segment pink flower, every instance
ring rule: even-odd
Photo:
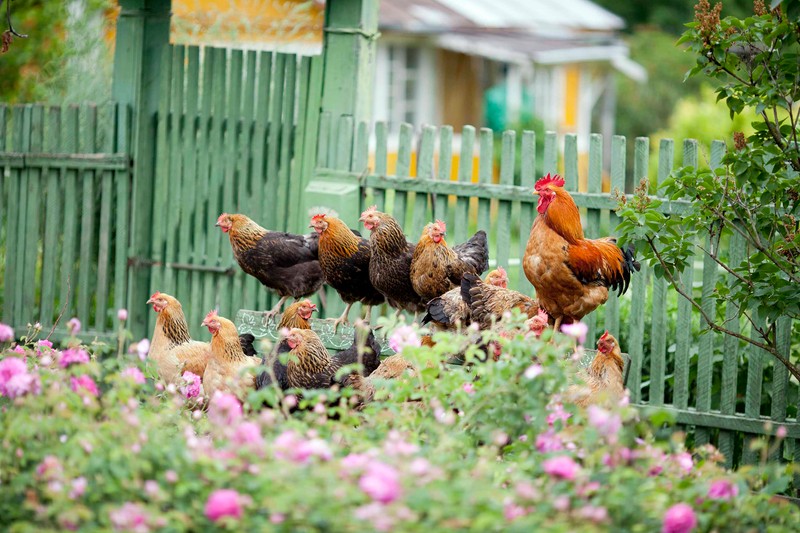
[[[417,333],[413,327],[404,325],[395,329],[389,340],[389,345],[392,350],[397,353],[401,353],[406,346],[416,347],[421,345],[421,341]]]
[[[135,367],[129,367],[121,372],[121,376],[132,379],[136,384],[144,384],[146,380],[144,375],[139,368]]]
[[[615,442],[616,437],[622,426],[622,422],[620,416],[595,405],[590,405],[587,409],[588,422],[602,435]]]
[[[580,470],[580,466],[569,456],[557,456],[543,461],[542,465],[544,472],[553,477],[568,480],[574,480]]]
[[[586,505],[586,506],[581,507],[578,511],[579,516],[593,522],[597,523],[601,523],[605,522],[608,518],[608,512],[605,507],[601,506]]]
[[[182,376],[185,383],[179,390],[184,397],[188,399],[196,397],[200,395],[201,387],[201,377],[189,371],[185,371]]]
[[[18,344],[17,345],[13,347],[12,351],[15,353],[25,356],[26,354],[24,347]]]
[[[270,522],[273,524],[280,524],[284,522],[286,518],[284,514],[280,513],[274,513],[274,512],[270,514]]]
[[[213,423],[222,427],[229,426],[233,424],[242,417],[242,406],[238,399],[235,395],[226,393],[220,391],[216,391],[210,402],[208,412],[209,420]]]
[[[37,343],[37,347],[36,349],[37,355],[42,355],[42,353],[46,350],[51,350],[53,345],[51,341],[44,339],[43,340],[39,340]]]
[[[74,500],[81,497],[85,493],[88,483],[85,477],[78,477],[72,481],[71,485],[71,489],[69,494],[69,498]]]
[[[136,503],[128,502],[116,509],[110,511],[109,517],[115,531],[120,531],[140,533],[146,533],[150,531],[149,523],[149,517],[144,507]]]
[[[81,330],[81,321],[76,317],[72,317],[67,323],[67,328],[71,335],[77,335]]]
[[[14,331],[12,327],[4,323],[0,323],[0,342],[9,342],[14,340],[15,336]]]
[[[537,450],[541,453],[545,453],[563,450],[563,444],[559,435],[551,428],[536,437],[535,445]]]
[[[118,320],[122,322],[126,321],[128,317],[128,313],[127,309],[123,308],[119,308],[117,312],[117,316]]]
[[[411,455],[419,451],[419,447],[415,444],[405,441],[399,431],[393,430],[390,431],[384,444],[384,449],[388,455],[405,456]]]
[[[41,463],[37,466],[36,471],[37,476],[38,476],[44,480],[52,480],[60,476],[62,471],[62,467],[58,458],[52,455],[48,455],[43,458]]]
[[[282,460],[288,460],[296,463],[305,464],[314,456],[326,461],[332,459],[333,454],[325,441],[317,438],[308,440],[293,430],[286,430],[275,439],[273,446],[275,457]]]
[[[263,444],[260,427],[255,422],[243,422],[236,427],[232,441],[240,446],[249,445],[255,448],[260,448]]]
[[[21,359],[14,357],[9,357],[0,361],[0,394],[7,395],[6,389],[5,387],[9,380],[16,376],[27,372],[27,367],[25,362]]]
[[[38,374],[28,372],[26,364],[23,360],[15,357],[8,357],[0,361],[0,396],[6,396],[13,399],[28,394],[39,394],[41,391],[41,382]]]
[[[690,473],[692,471],[694,463],[691,454],[687,452],[683,452],[673,455],[674,462],[686,473]]]
[[[167,470],[165,473],[165,479],[168,483],[172,483],[173,484],[177,482],[179,478],[177,473],[173,470]]]
[[[517,519],[526,515],[527,513],[524,507],[521,506],[512,502],[506,502],[504,505],[504,517],[506,521],[511,522]]]
[[[248,498],[244,497],[234,490],[228,489],[218,489],[211,493],[205,505],[205,516],[214,523],[224,517],[231,517],[237,520],[241,518],[243,514],[244,506],[247,502]]]
[[[370,503],[356,508],[353,515],[358,519],[363,521],[370,522],[371,528],[376,531],[383,532],[391,531],[394,526],[395,521],[394,517],[389,514],[384,506],[377,502]]]
[[[581,322],[577,322],[570,324],[565,324],[561,325],[561,332],[575,339],[580,345],[584,344],[588,330],[588,326]]]
[[[70,348],[63,351],[58,363],[62,368],[66,368],[74,364],[81,364],[88,363],[90,359],[89,355],[85,350],[78,348]]]
[[[83,375],[70,378],[70,386],[72,390],[82,396],[87,394],[95,397],[99,395],[99,390],[93,379],[89,375]]]
[[[475,392],[474,386],[472,382],[467,382],[462,385],[462,389],[469,395],[473,395]]]
[[[712,483],[708,492],[708,496],[710,499],[721,500],[729,500],[738,496],[738,486],[734,483],[728,480],[717,480]]]
[[[142,338],[138,343],[132,344],[129,348],[129,353],[136,353],[141,361],[145,360],[149,351],[150,345],[150,341],[146,338]]]
[[[384,504],[391,503],[400,497],[402,490],[400,483],[398,472],[394,468],[379,461],[373,461],[368,466],[365,472],[359,480],[359,488],[375,501]]]
[[[564,404],[558,403],[548,406],[549,413],[546,418],[548,425],[553,426],[555,422],[559,420],[566,421],[571,417],[571,414],[564,410],[563,405]]]
[[[359,471],[363,470],[372,462],[372,458],[365,454],[351,453],[340,460],[340,463],[343,470],[348,471],[352,471],[356,470]]]
[[[526,369],[524,373],[524,377],[530,380],[534,379],[543,373],[544,369],[542,365],[538,364],[532,364]]]
[[[678,503],[669,508],[664,515],[662,529],[662,533],[688,533],[694,529],[697,525],[697,519],[692,507],[685,503]]]
[[[784,426],[779,426],[776,430],[776,437],[779,439],[784,439],[787,435],[787,428]]]

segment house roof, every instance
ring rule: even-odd
[[[566,32],[616,32],[624,27],[624,20],[589,0],[382,0],[380,7],[379,25],[382,29],[415,33],[430,33],[446,31],[489,29],[519,29],[538,34],[562,34]]]

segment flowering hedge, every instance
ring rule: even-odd
[[[463,348],[464,339],[438,333],[436,348],[417,347],[418,335],[405,330],[392,341],[420,370],[414,377],[378,383],[375,401],[359,411],[350,407],[347,394],[308,392],[300,398],[270,389],[252,393],[244,406],[229,395],[217,395],[201,410],[194,377],[188,375],[184,388],[154,384],[146,364],[136,353],[97,358],[99,349],[69,343],[60,350],[42,341],[5,349],[0,357],[0,443],[0,530],[44,530],[185,531],[242,530],[414,531],[425,530],[510,530],[603,531],[613,529],[674,532],[700,531],[781,530],[795,527],[800,516],[795,506],[772,497],[786,487],[791,473],[773,464],[731,473],[718,468],[719,453],[711,447],[687,451],[679,435],[659,439],[654,429],[668,421],[661,412],[642,413],[624,404],[612,409],[593,407],[583,411],[557,401],[574,366],[573,340],[559,335],[554,343],[517,337],[490,336],[502,346],[499,361],[462,366],[444,365],[449,353]],[[465,355],[468,363],[477,355],[471,346]],[[306,408],[289,415],[287,405]]]

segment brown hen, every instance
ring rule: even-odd
[[[606,330],[597,342],[597,354],[588,368],[579,372],[584,384],[570,386],[565,393],[565,401],[584,407],[592,404],[617,405],[625,394],[624,379],[624,361],[622,357],[620,347],[616,339]]]
[[[493,324],[502,318],[503,314],[517,308],[525,315],[530,318],[537,315],[539,308],[538,302],[534,299],[517,291],[483,282],[477,276],[468,273],[463,276],[461,287],[461,295],[470,308],[472,322],[478,324],[481,329],[491,328]]]
[[[255,375],[249,370],[261,364],[258,358],[246,356],[242,349],[236,326],[229,320],[218,315],[216,311],[212,311],[207,314],[202,324],[212,334],[211,347],[211,355],[203,375],[203,382],[204,394],[210,398],[218,391],[231,393],[243,399],[248,390],[255,387]]]

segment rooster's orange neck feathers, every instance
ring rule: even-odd
[[[347,225],[338,218],[326,216],[325,220],[328,224],[327,228],[320,234],[319,241],[319,247],[326,252],[347,256],[354,254],[358,251],[360,240],[350,229]]]
[[[230,241],[233,247],[238,251],[245,250],[253,247],[268,231],[249,218],[242,215],[231,215],[233,224],[229,232]]]
[[[545,212],[541,216],[545,224],[557,233],[569,243],[574,244],[584,239],[584,235],[581,223],[580,214],[574,201],[567,191],[559,187],[554,187],[550,189],[555,193],[555,197],[550,203]]]

